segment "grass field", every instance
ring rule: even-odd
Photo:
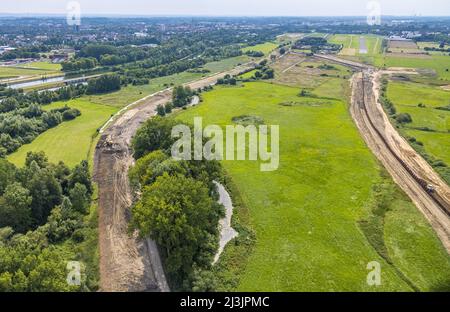
[[[318,61],[300,56],[299,55],[289,54],[277,62],[272,66],[275,71],[275,77],[272,81],[277,83],[295,87],[313,90],[319,87],[322,92],[335,93],[339,93],[341,88],[320,88],[321,85],[327,86],[325,83],[331,80],[342,80],[342,82],[347,82],[351,74],[347,68],[337,64],[327,64],[326,62]],[[327,69],[323,65],[333,65]]]
[[[146,96],[174,85],[178,85],[202,78],[203,77],[234,68],[236,65],[248,62],[250,58],[246,56],[240,56],[222,60],[220,61],[207,63],[203,68],[210,70],[210,73],[204,74],[187,72],[184,72],[168,76],[151,79],[149,84],[146,85],[136,86],[129,85],[116,92],[104,94],[88,96],[85,98],[94,103],[118,107],[122,107]]]
[[[244,204],[235,213],[235,218],[244,224],[255,236],[254,246],[250,248],[244,238],[238,243],[228,245],[215,271],[225,281],[219,290],[258,291],[360,291],[413,290],[406,281],[380,255],[368,240],[358,224],[363,219],[370,219],[372,207],[377,200],[374,194],[374,186],[382,180],[379,167],[374,158],[361,139],[347,111],[347,105],[344,101],[318,98],[297,97],[298,88],[254,81],[238,87],[216,87],[212,92],[203,93],[203,104],[177,114],[175,118],[192,123],[195,116],[203,116],[203,125],[214,124],[223,126],[232,124],[232,117],[243,115],[260,116],[267,125],[275,124],[280,126],[280,168],[271,172],[260,172],[258,161],[222,161],[227,173],[231,177]],[[386,226],[368,232],[378,231],[378,239],[385,243],[395,266],[420,290],[433,289],[450,280],[450,259],[425,220],[413,205],[399,191],[395,200],[387,200],[389,208],[385,218]],[[382,269],[382,284],[376,288],[366,284],[367,264],[371,261],[379,261]],[[330,87],[336,87],[336,82],[332,79]],[[292,103],[288,107],[279,103]]]
[[[424,143],[425,150],[430,154],[438,159],[442,159],[448,164],[450,164],[450,111],[441,110],[435,109],[438,107],[444,107],[450,105],[450,91],[445,91],[437,87],[417,83],[405,82],[395,82],[391,81],[388,85],[388,97],[394,104],[398,113],[407,113],[411,115],[413,122],[406,125],[405,132],[409,135]],[[421,131],[411,128],[426,128],[432,131]],[[424,104],[426,107],[418,107],[419,103]]]
[[[83,114],[73,121],[65,122],[55,128],[49,130],[40,135],[31,143],[23,146],[17,151],[9,156],[8,159],[17,165],[23,165],[27,152],[32,151],[44,151],[48,156],[50,161],[57,162],[61,160],[70,166],[72,166],[87,158],[92,161],[92,157],[88,157],[88,153],[92,153],[96,141],[91,138],[96,132],[109,118],[113,114],[123,107],[148,95],[166,88],[173,85],[178,85],[202,78],[204,76],[229,69],[234,67],[239,63],[247,62],[250,58],[246,56],[240,57],[232,58],[206,64],[205,68],[211,69],[211,73],[205,74],[185,72],[169,76],[151,79],[150,84],[139,86],[134,86],[130,85],[118,91],[105,94],[87,96],[67,102],[58,102],[43,107],[46,109],[50,109],[66,105],[80,110]]]
[[[235,67],[240,64],[243,64],[249,62],[252,58],[249,57],[245,55],[224,59],[216,62],[211,62],[204,65],[203,68],[208,69],[211,73],[215,73],[224,71],[229,70]]]
[[[61,161],[72,167],[81,161],[88,158],[88,154],[93,147],[93,137],[100,126],[110,118],[118,109],[114,107],[96,104],[83,99],[78,99],[65,102],[56,102],[43,107],[48,110],[66,105],[80,110],[82,115],[71,121],[64,122],[56,127],[49,130],[40,135],[31,143],[23,146],[16,152],[8,156],[8,160],[19,166],[23,165],[27,152],[32,151],[36,152],[40,151],[44,151],[47,155],[50,161],[54,163]]]
[[[272,51],[278,47],[278,44],[271,42],[265,42],[267,43],[260,44],[253,46],[249,46],[242,49],[242,50],[244,53],[248,51],[260,51],[264,53],[266,55],[270,54]]]
[[[26,64],[19,66],[0,66],[0,79],[12,78],[17,77],[24,76],[28,77],[37,76],[37,77],[48,74],[55,74],[61,70],[61,64],[54,64],[43,62],[31,62],[33,63]]]
[[[354,35],[338,34],[330,37],[328,41],[335,44],[342,44],[343,48],[339,54],[339,55],[347,57],[353,57],[353,59],[362,61],[368,63],[373,64],[376,57],[380,56],[382,52],[382,42],[383,38],[381,36],[371,35]],[[366,43],[367,53],[364,54],[360,53],[360,38],[363,37]]]
[[[60,71],[62,67],[61,64],[57,64],[48,62],[39,61],[37,62],[33,62],[26,64],[23,66],[21,67],[28,68],[32,68],[44,70],[49,71]]]
[[[432,55],[425,58],[419,56],[413,57],[402,57],[401,55],[393,56],[386,54],[385,56],[379,57],[376,61],[376,65],[380,67],[402,67],[424,69],[430,69],[436,73],[439,79],[446,80],[450,80],[450,56],[440,55]]]
[[[116,92],[111,93],[87,96],[86,97],[90,102],[117,107],[122,107],[127,105],[148,95],[171,86],[171,84],[175,85],[179,85],[202,77],[203,74],[183,72],[182,73],[169,76],[151,79],[149,84],[146,85],[136,86],[129,85]]]

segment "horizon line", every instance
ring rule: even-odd
[[[156,17],[165,17],[169,18],[180,17],[198,17],[202,18],[206,17],[239,18],[278,18],[282,17],[297,18],[345,18],[366,18],[366,15],[244,15],[210,15],[206,14],[202,15],[186,14],[153,14],[155,15],[147,14],[131,14],[109,13],[100,14],[98,13],[85,13],[84,16],[93,17],[127,17],[132,18],[145,17],[149,18]],[[36,17],[65,17],[66,13],[40,13],[24,12],[18,13],[0,12],[0,17],[5,16],[28,17],[32,15]],[[450,18],[450,15],[419,15],[381,15],[381,17],[412,18],[425,18],[430,17],[445,18]]]

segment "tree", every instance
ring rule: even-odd
[[[11,97],[9,97],[0,102],[0,113],[3,113],[12,111],[18,108],[19,107],[19,103],[18,102],[15,98]]]
[[[132,141],[132,145],[134,150],[134,156],[136,160],[143,156],[147,153],[157,150],[170,151],[171,146],[177,140],[171,137],[172,128],[179,124],[175,120],[167,118],[163,118],[157,115],[156,117],[149,119],[137,132],[135,136]]]
[[[71,175],[69,178],[69,189],[73,189],[77,183],[79,183],[85,186],[87,190],[89,196],[92,195],[93,188],[92,185],[91,178],[89,170],[89,165],[87,161],[83,160],[80,164],[75,166]]]
[[[174,88],[172,96],[172,101],[174,106],[177,107],[182,107],[186,105],[191,101],[192,93],[191,89],[188,87],[178,86]]]
[[[53,208],[61,203],[62,197],[62,190],[60,185],[53,175],[50,169],[43,168],[39,168],[34,160],[30,166],[35,169],[30,170],[33,174],[30,180],[28,181],[26,186],[30,192],[33,199],[31,205],[33,220],[38,224],[44,224],[46,221],[48,216]]]
[[[75,182],[74,188],[70,190],[70,197],[69,197],[75,211],[79,212],[83,214],[84,214],[88,212],[89,204],[89,196],[88,191],[85,185],[77,182],[76,184]]]
[[[28,152],[26,156],[25,163],[25,167],[30,167],[32,162],[35,161],[39,168],[46,168],[48,165],[48,158],[44,152],[42,151],[38,152]]]
[[[165,107],[163,105],[159,104],[157,107],[157,114],[162,117],[166,115]]]
[[[412,121],[412,120],[411,116],[407,113],[401,113],[396,116],[396,120],[400,123],[411,123]]]
[[[203,266],[208,264],[217,245],[217,226],[221,213],[221,207],[214,202],[209,196],[207,187],[202,183],[179,175],[171,176],[166,173],[156,179],[152,185],[145,187],[141,201],[133,209],[132,226],[140,231],[141,236],[151,236],[161,248],[165,257],[166,269],[168,273],[176,279],[184,280],[191,274],[194,263],[198,263]]]
[[[7,186],[15,181],[16,169],[14,165],[3,159],[0,159],[0,194],[1,196],[4,192]]]
[[[51,242],[56,243],[68,238],[74,233],[74,231],[81,227],[79,215],[73,209],[72,203],[70,201],[67,197],[64,197],[61,205],[54,208],[49,216],[47,224],[48,228],[48,232],[47,236]]]
[[[103,93],[120,90],[121,86],[121,83],[120,76],[116,74],[107,74],[101,76],[97,78],[91,79],[88,82],[88,84],[86,92],[88,94]]]
[[[165,112],[166,114],[170,114],[172,112],[173,108],[173,104],[170,102],[166,104],[165,107]]]
[[[20,183],[15,182],[7,186],[2,198],[0,198],[0,227],[10,226],[17,232],[23,233],[30,229],[32,219],[31,214],[31,206],[32,198],[29,191],[23,187]]]

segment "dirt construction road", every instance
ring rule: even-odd
[[[153,241],[139,239],[137,233],[129,234],[128,229],[128,223],[130,216],[130,207],[132,203],[132,196],[128,180],[128,170],[134,161],[130,147],[131,140],[140,125],[149,118],[155,115],[156,107],[171,100],[171,90],[165,90],[156,94],[145,98],[113,120],[109,126],[103,133],[96,147],[94,159],[94,180],[98,184],[99,198],[99,237],[100,259],[100,290],[105,291],[169,291],[156,245]],[[255,63],[249,63],[237,67],[229,72],[221,73],[186,84],[194,89],[214,84],[220,78],[227,74],[235,75],[245,70],[254,68]]]
[[[450,188],[431,167],[398,133],[392,125],[378,100],[380,93],[380,80],[383,74],[391,74],[396,72],[395,70],[387,72],[377,71],[368,68],[354,75],[352,79],[352,98],[350,110],[353,118],[361,134],[368,146],[389,172],[395,181],[411,199],[431,224],[446,249],[450,254],[450,220],[449,216],[450,198]],[[430,184],[434,187],[434,192],[426,191]]]

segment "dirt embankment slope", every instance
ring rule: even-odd
[[[136,233],[128,233],[128,222],[130,218],[130,207],[132,203],[132,196],[128,179],[128,170],[134,161],[130,147],[131,140],[140,125],[148,119],[155,115],[156,107],[171,100],[171,90],[164,90],[137,103],[131,108],[113,120],[111,124],[103,133],[96,147],[94,163],[94,179],[98,185],[99,197],[99,237],[100,259],[100,287],[102,291],[169,291],[156,244],[150,240],[141,240]],[[243,71],[254,68],[255,63],[249,63],[237,67],[229,72],[221,73],[186,84],[193,89],[197,89],[213,84],[226,74],[236,75]]]
[[[350,110],[353,118],[361,134],[368,146],[389,172],[395,181],[411,199],[428,220],[436,232],[448,252],[450,252],[450,219],[446,211],[450,204],[450,190],[448,186],[423,158],[417,153],[393,127],[379,102],[380,90],[380,79],[383,72],[367,69],[355,74],[352,78],[352,97]],[[432,185],[435,190],[434,192],[427,191],[427,185]]]

